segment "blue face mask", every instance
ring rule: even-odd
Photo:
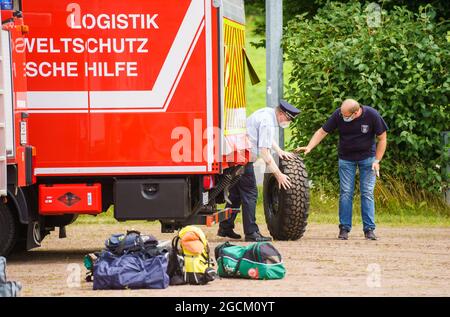
[[[358,114],[360,109],[357,110],[350,115],[352,116],[346,117],[342,114],[342,111],[340,114],[344,121],[345,122],[350,123],[348,122],[352,122],[355,118],[355,115],[357,115],[357,112]]]
[[[343,117],[344,122],[348,122],[346,123],[353,121],[354,119],[354,114],[349,117]]]

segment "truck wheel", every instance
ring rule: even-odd
[[[277,240],[297,240],[301,238],[306,230],[309,207],[309,191],[308,176],[302,159],[297,155],[294,160],[280,160],[280,170],[290,178],[292,186],[289,190],[279,189],[277,180],[273,174],[265,174],[263,194],[265,215],[267,226],[273,238]]]
[[[19,225],[17,220],[11,209],[6,205],[0,202],[0,256],[6,256],[10,254],[15,245],[18,238],[19,230]]]

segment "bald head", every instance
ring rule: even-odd
[[[346,117],[350,116],[360,110],[360,105],[356,100],[352,99],[347,99],[342,103],[341,107],[341,111],[342,115],[346,116]]]

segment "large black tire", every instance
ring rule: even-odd
[[[20,226],[17,218],[12,210],[5,204],[0,202],[0,256],[8,256],[14,248],[19,236],[20,230]]]
[[[302,237],[306,229],[309,210],[309,184],[307,172],[303,161],[298,155],[292,160],[280,160],[280,170],[290,178],[292,186],[289,190],[279,189],[278,183],[273,174],[265,174],[263,192],[265,216],[267,225],[271,235],[275,240],[297,240]]]

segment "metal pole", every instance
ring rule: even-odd
[[[266,0],[266,74],[267,78],[266,93],[266,105],[273,108],[279,105],[279,102],[283,95],[283,55],[281,45],[283,30],[283,0]],[[284,136],[283,129],[280,129],[279,136],[279,146],[284,150]]]

